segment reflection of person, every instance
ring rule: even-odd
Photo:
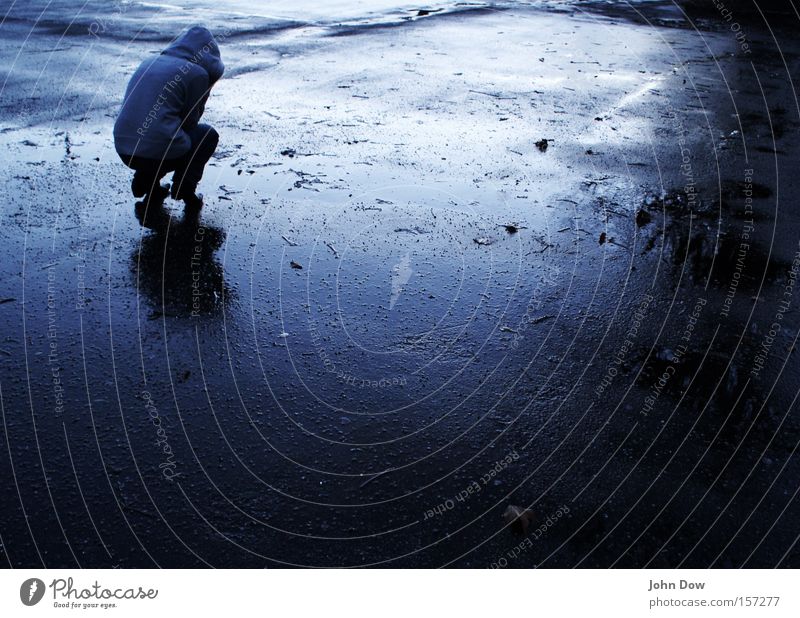
[[[225,237],[224,232],[218,228],[202,224],[196,211],[187,211],[180,220],[172,218],[161,205],[137,205],[136,215],[142,225],[151,229],[156,233],[143,236],[140,244],[131,256],[131,270],[136,280],[137,288],[147,299],[156,312],[173,317],[200,317],[214,314],[220,309],[230,293],[225,286],[222,267],[214,256],[214,252],[221,247]]]
[[[199,123],[211,89],[225,71],[218,46],[211,32],[204,27],[196,26],[185,31],[159,55],[142,63],[130,79],[120,113],[114,127],[115,147],[124,163],[135,171],[132,187],[134,197],[146,197],[146,201],[161,201],[167,196],[168,188],[159,184],[162,177],[173,171],[172,198],[184,201],[187,207],[202,207],[202,198],[195,193],[206,164],[215,151],[219,136],[212,127]]]

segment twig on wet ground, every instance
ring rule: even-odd
[[[525,255],[536,254],[542,253],[549,249],[554,247],[554,245],[547,243],[542,243],[545,245],[540,249],[536,250],[532,250],[525,254]]]
[[[417,235],[429,233],[423,229],[418,226],[414,226],[413,228],[405,228],[403,227],[394,229],[395,233],[407,233],[413,235]]]
[[[364,481],[359,485],[359,489],[364,487],[373,481],[387,474],[393,470],[389,469],[370,476]]]
[[[612,244],[620,247],[624,249],[629,251],[630,250],[627,246],[616,241],[612,238],[607,240],[607,244]]]
[[[470,89],[468,92],[485,95],[485,96],[489,96],[495,98],[505,100],[516,100],[516,97],[506,96],[496,93],[489,92]]]

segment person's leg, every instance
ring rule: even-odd
[[[194,129],[187,131],[192,143],[190,151],[182,158],[173,175],[172,196],[176,199],[194,198],[197,186],[202,177],[205,166],[215,151],[218,143],[219,136],[215,129],[205,124],[198,124]]]

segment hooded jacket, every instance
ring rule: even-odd
[[[218,45],[210,31],[203,27],[195,26],[185,31],[156,57],[144,61],[133,74],[127,88],[121,110],[113,129],[115,148],[119,154],[154,159],[172,159],[185,155],[191,147],[191,141],[186,132],[196,126],[203,113],[210,89],[223,74],[224,68]]]

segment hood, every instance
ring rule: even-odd
[[[200,66],[205,69],[208,74],[211,83],[216,82],[222,75],[224,71],[224,65],[222,61],[219,48],[212,34],[207,28],[200,26],[195,26],[186,30],[173,41],[167,48],[163,50],[162,54],[184,59]]]

